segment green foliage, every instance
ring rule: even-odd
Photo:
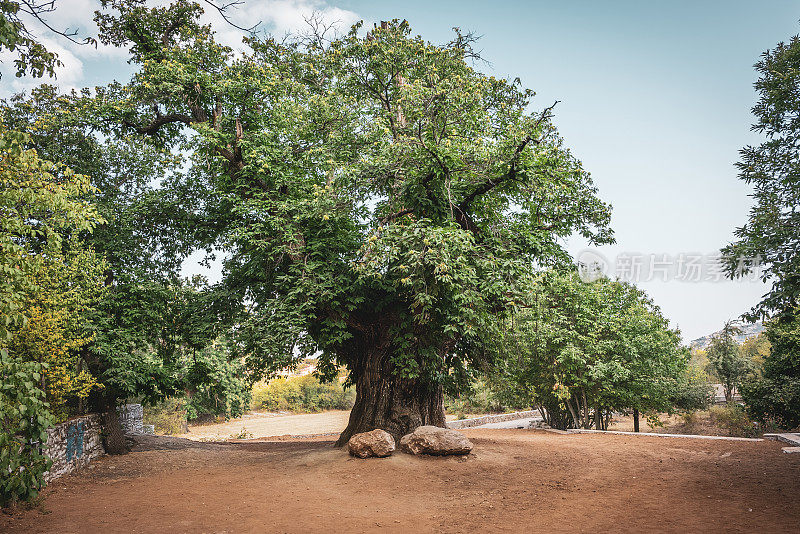
[[[188,375],[180,358],[202,349],[226,327],[225,317],[237,308],[225,300],[225,291],[212,290],[200,279],[180,280],[179,272],[182,260],[192,249],[188,238],[197,226],[186,206],[195,204],[192,187],[176,169],[182,159],[141,140],[102,135],[107,121],[91,113],[89,92],[60,96],[53,87],[44,85],[32,91],[30,97],[16,96],[1,109],[5,120],[27,133],[27,142],[49,158],[67,163],[84,174],[91,176],[95,206],[104,219],[91,234],[81,236],[105,262],[102,277],[106,287],[102,300],[82,317],[90,342],[83,351],[90,370],[103,383],[102,396],[113,400],[122,397],[140,397],[152,403],[192,386],[183,380]],[[95,404],[108,405],[114,402],[101,402],[94,396]]]
[[[506,375],[508,383],[520,396],[539,406],[549,425],[557,427],[573,426],[606,428],[611,412],[637,409],[644,413],[672,410],[686,371],[689,354],[681,345],[679,333],[671,329],[660,311],[644,293],[631,285],[606,279],[584,284],[575,273],[561,274],[547,271],[533,287],[532,307],[518,314],[510,326],[501,349],[511,356],[506,367],[495,371]]]
[[[0,349],[0,507],[22,501],[28,501],[35,498],[44,484],[43,475],[53,463],[40,452],[47,439],[47,429],[53,422],[48,405],[44,400],[44,394],[38,386],[43,369],[41,365],[35,362],[25,362],[10,357],[5,349]]]
[[[697,410],[682,414],[683,422],[669,429],[683,434],[714,435],[740,437],[757,437],[761,432],[768,431],[756,425],[748,416],[744,408],[738,404],[732,403],[720,406],[713,406],[706,410]]]
[[[762,374],[749,377],[741,386],[741,393],[749,412],[762,423],[773,423],[777,426],[786,429],[794,429],[800,427],[800,311],[792,315],[787,315],[766,323],[766,335],[771,345],[771,351],[764,361]]]
[[[703,410],[708,408],[714,401],[714,390],[709,376],[700,366],[689,364],[685,372],[680,375],[676,382],[675,388],[671,396],[671,403],[676,409],[684,411]]]
[[[183,380],[188,390],[188,397],[186,401],[187,420],[192,421],[212,417],[237,418],[249,409],[251,397],[251,383],[241,360],[232,359],[226,343],[216,341],[209,346],[185,358],[185,376]]]
[[[272,411],[315,412],[334,409],[345,410],[352,408],[355,394],[352,388],[344,389],[340,381],[336,380],[326,383],[322,382],[316,377],[312,375],[306,375],[301,377],[283,378],[274,379],[266,383],[256,384],[253,390],[252,401],[252,409]]]
[[[800,172],[800,38],[795,36],[787,43],[780,43],[772,50],[765,52],[755,67],[760,76],[754,85],[759,94],[759,100],[752,110],[757,121],[751,129],[767,137],[761,145],[744,147],[740,152],[739,177],[753,189],[755,204],[751,209],[748,222],[734,232],[737,240],[722,250],[727,270],[731,276],[746,273],[752,265],[742,258],[761,258],[763,279],[773,281],[772,288],[762,301],[752,310],[751,317],[773,313],[793,313],[800,305],[800,223],[800,213],[796,208],[800,203],[800,182],[796,179]]]
[[[741,347],[742,353],[746,359],[750,362],[752,372],[758,373],[762,372],[765,360],[769,357],[771,350],[771,345],[765,332],[761,332],[756,336],[750,337],[743,342]]]
[[[727,435],[739,437],[755,437],[759,435],[759,429],[748,416],[744,407],[738,404],[728,404],[724,406],[712,406],[709,411],[710,419],[711,423],[725,430]]]
[[[47,50],[36,37],[31,34],[23,22],[21,16],[21,3],[9,0],[1,0],[0,5],[0,52],[5,50],[15,53],[16,57],[14,61],[17,70],[16,75],[20,77],[26,74],[36,77],[41,77],[45,75],[55,76],[55,67],[62,65],[56,54]],[[28,2],[28,11],[32,6],[36,6],[36,2]]]
[[[0,313],[3,319],[0,323],[0,341],[8,340],[11,334],[10,329],[24,325],[25,317],[22,307],[26,299],[37,287],[34,282],[47,257],[57,257],[62,253],[63,232],[92,230],[101,219],[95,207],[84,199],[94,190],[86,176],[76,174],[69,168],[41,159],[36,151],[23,148],[27,137],[23,134],[7,130],[0,121],[0,271],[3,275],[0,279]]]
[[[736,340],[735,336],[740,333],[740,329],[728,321],[721,331],[713,336],[706,352],[707,357],[713,368],[715,373],[723,385],[726,401],[731,403],[734,389],[740,386],[742,379],[751,371],[751,366],[741,347]]]

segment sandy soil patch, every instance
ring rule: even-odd
[[[791,532],[800,521],[800,455],[784,455],[778,442],[735,442],[592,434],[560,435],[544,431],[471,429],[464,431],[475,443],[475,453],[465,459],[418,457],[398,454],[386,459],[355,460],[323,439],[234,443],[205,443],[173,438],[147,438],[127,456],[99,458],[92,469],[62,478],[45,490],[41,507],[10,517],[0,517],[0,531],[79,533],[110,532],[383,532],[605,532]]]
[[[255,438],[273,436],[284,436],[291,435],[296,436],[322,434],[337,434],[342,432],[347,425],[350,412],[343,410],[335,410],[318,413],[306,414],[287,414],[256,412],[249,413],[240,418],[234,419],[221,423],[191,426],[189,432],[178,436],[190,439],[203,441],[216,440],[225,440],[235,437]],[[456,415],[448,415],[446,420],[454,420]]]
[[[299,414],[295,415],[253,412],[245,415],[241,418],[230,420],[223,423],[191,426],[188,433],[178,436],[196,440],[224,440],[245,433],[250,437],[264,437],[268,436],[340,433],[346,427],[349,417],[349,411],[330,411],[313,414]]]

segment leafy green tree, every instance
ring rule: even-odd
[[[183,390],[202,386],[185,384],[186,373],[180,356],[186,351],[196,351],[216,337],[226,324],[221,318],[237,308],[218,295],[212,302],[208,295],[212,290],[199,281],[185,283],[179,276],[181,262],[192,248],[191,238],[203,229],[190,207],[197,199],[191,178],[177,171],[182,160],[162,148],[128,138],[111,138],[102,135],[105,120],[87,111],[88,92],[59,95],[53,86],[43,85],[33,90],[28,98],[19,94],[3,106],[2,114],[9,123],[28,134],[29,144],[52,159],[64,162],[90,177],[95,190],[92,199],[105,221],[83,238],[105,261],[104,281],[106,288],[103,298],[90,315],[83,318],[92,341],[82,350],[82,357],[103,386],[90,397],[92,407],[106,414],[107,451],[125,452],[125,441],[118,424],[116,408],[119,399],[134,397],[154,402]]]
[[[736,339],[741,330],[728,320],[720,332],[713,335],[706,352],[707,357],[713,368],[716,375],[723,385],[726,402],[731,403],[736,390],[740,385],[742,380],[751,369],[750,363]]]
[[[187,396],[187,417],[190,421],[204,418],[209,416],[238,417],[248,410],[250,405],[252,385],[242,361],[231,357],[229,342],[223,338],[215,341],[198,351],[185,354],[182,359],[182,380]]]
[[[759,75],[755,87],[759,94],[759,100],[752,110],[757,121],[751,129],[767,137],[760,145],[743,147],[738,165],[740,178],[753,187],[755,204],[750,212],[748,222],[735,231],[736,240],[722,250],[728,272],[733,276],[747,272],[748,262],[739,258],[760,257],[763,267],[763,279],[772,281],[772,288],[748,316],[773,316],[767,327],[767,336],[772,346],[763,363],[763,377],[755,377],[743,384],[742,393],[752,413],[762,420],[775,420],[787,427],[797,426],[800,422],[799,398],[800,367],[797,363],[800,352],[796,339],[797,325],[800,321],[800,214],[800,182],[797,178],[800,169],[800,37],[794,36],[786,43],[781,42],[773,49],[765,52],[755,67]]]
[[[551,121],[551,109],[527,113],[532,93],[509,81],[486,76],[471,67],[469,40],[457,34],[453,42],[438,47],[412,35],[406,23],[387,23],[360,38],[357,29],[323,47],[317,39],[307,46],[249,39],[251,51],[239,57],[215,42],[210,28],[198,25],[199,5],[183,1],[150,10],[138,2],[106,2],[115,11],[97,15],[103,42],[128,46],[139,69],[129,84],[107,86],[93,101],[95,112],[122,125],[113,135],[137,135],[152,142],[192,150],[194,168],[189,172],[208,185],[202,203],[208,221],[207,246],[224,246],[227,252],[225,287],[247,306],[247,316],[236,329],[236,343],[257,375],[267,373],[320,351],[319,373],[330,378],[344,365],[358,393],[349,425],[339,440],[379,426],[398,436],[422,424],[444,425],[443,387],[456,387],[466,364],[486,358],[484,347],[496,333],[498,320],[521,302],[533,265],[567,260],[559,239],[577,232],[596,244],[611,241],[608,206],[599,201],[588,174],[564,146]]]
[[[751,365],[751,371],[760,374],[763,369],[764,363],[771,353],[771,344],[766,333],[761,331],[758,335],[748,338],[742,343],[741,348],[743,354],[749,361]]]
[[[576,273],[561,274],[551,271],[543,274],[533,289],[533,304],[515,317],[500,348],[511,355],[502,371],[508,378],[508,386],[540,409],[547,423],[558,428],[572,427],[606,429],[612,412],[635,410],[645,412],[669,411],[675,406],[676,391],[684,380],[689,354],[681,345],[679,333],[671,329],[659,310],[645,294],[632,285],[603,278],[591,283],[583,283]]]
[[[747,273],[751,265],[750,258],[760,258],[764,279],[773,282],[771,290],[752,312],[752,317],[773,313],[793,313],[800,304],[800,215],[796,207],[800,204],[800,183],[796,178],[800,172],[800,73],[800,38],[796,35],[787,43],[780,43],[772,50],[766,51],[755,67],[760,76],[754,86],[761,96],[752,110],[757,121],[751,128],[767,138],[759,146],[747,146],[740,151],[741,159],[737,164],[740,179],[754,188],[752,195],[755,201],[746,224],[735,231],[736,240],[722,250],[728,273],[733,276]]]

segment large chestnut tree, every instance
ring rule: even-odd
[[[534,269],[569,259],[561,242],[576,232],[595,245],[612,241],[609,206],[600,201],[588,173],[567,149],[552,123],[552,107],[532,105],[533,93],[514,81],[491,77],[477,70],[469,37],[456,33],[452,42],[437,46],[413,35],[406,22],[385,23],[367,32],[357,25],[346,35],[330,40],[319,32],[293,42],[247,39],[245,53],[235,53],[215,41],[213,29],[198,23],[201,6],[182,0],[152,10],[136,0],[113,1],[96,17],[103,41],[128,47],[137,70],[130,81],[101,88],[80,108],[102,119],[107,134],[167,146],[190,156],[185,178],[204,192],[195,204],[197,246],[224,250],[224,294],[236,294],[243,310],[232,332],[257,376],[288,366],[308,355],[319,354],[319,372],[331,378],[344,366],[358,394],[342,443],[355,433],[381,427],[398,437],[424,424],[444,426],[443,391],[461,385],[470,370],[486,365],[501,317],[525,304]]]

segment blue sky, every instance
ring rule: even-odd
[[[497,76],[520,77],[524,85],[537,91],[534,108],[543,108],[560,99],[555,121],[568,145],[593,175],[601,197],[612,204],[617,243],[599,251],[612,262],[624,254],[713,254],[731,239],[734,228],[744,223],[751,203],[746,186],[737,180],[734,165],[742,146],[760,141],[749,129],[753,120],[749,110],[755,101],[753,65],[763,51],[799,32],[800,3],[785,1],[741,2],[558,2],[380,1],[264,0],[247,3],[236,16],[244,21],[263,20],[265,27],[279,34],[302,27],[303,15],[315,10],[346,25],[361,17],[370,23],[393,18],[407,18],[415,32],[436,43],[451,39],[453,25],[483,36],[477,45],[490,64],[481,68]],[[754,281],[686,282],[674,280],[640,282],[687,341],[715,330],[756,303],[767,287]],[[58,82],[65,87],[101,84],[126,75],[125,55],[113,49],[86,50],[53,38],[49,41],[61,51],[65,64]],[[91,32],[90,19],[96,0],[62,0],[57,16],[65,24]],[[31,82],[3,75],[0,94],[27,88]],[[577,239],[566,244],[576,255],[586,247]],[[227,28],[222,40],[237,43],[237,33]],[[193,263],[187,265],[187,273],[203,271]]]

